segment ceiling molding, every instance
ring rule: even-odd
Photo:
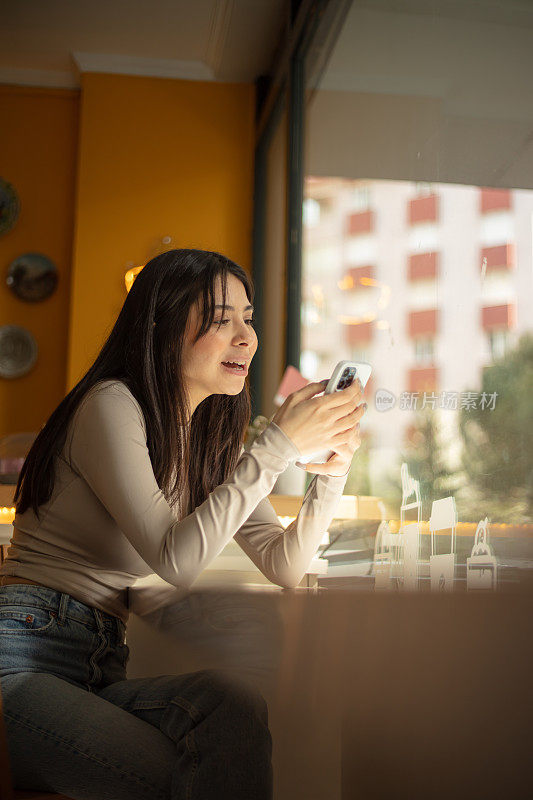
[[[78,77],[72,71],[60,71],[29,69],[2,67],[0,70],[0,83],[13,85],[39,87],[76,89],[80,88]]]
[[[215,75],[218,73],[227,39],[235,4],[235,0],[214,0],[210,21],[208,40],[205,53],[205,62],[213,71]]]
[[[211,81],[215,79],[213,71],[205,62],[197,60],[189,61],[174,59],[161,59],[113,54],[87,53],[78,51],[71,53],[80,73],[91,72],[106,73],[152,77],[205,81]]]

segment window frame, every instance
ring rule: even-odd
[[[263,94],[263,102],[257,107],[256,140],[255,144],[252,264],[252,276],[255,286],[260,289],[265,281],[266,165],[269,145],[285,105],[288,117],[286,238],[287,287],[285,312],[286,324],[284,354],[284,361],[299,368],[301,349],[302,259],[303,244],[304,154],[305,111],[307,103],[311,100],[353,0],[292,0],[289,6],[289,19],[276,50],[276,66],[271,71],[267,89],[263,91],[266,79],[259,78],[257,88]],[[260,347],[250,367],[250,388],[253,418],[262,412],[262,366],[264,355]],[[256,331],[260,342],[264,331],[265,311],[257,301],[255,305]]]

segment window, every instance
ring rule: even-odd
[[[373,507],[366,520],[349,520],[358,540],[380,517],[399,524],[402,495],[401,465],[408,461],[411,476],[421,480],[423,563],[431,549],[427,532],[433,501],[453,494],[458,514],[458,562],[464,576],[477,522],[487,516],[500,565],[513,555],[513,536],[533,539],[533,500],[531,480],[533,413],[528,378],[533,367],[533,162],[526,147],[517,146],[517,132],[529,124],[533,50],[524,32],[533,27],[533,7],[516,12],[515,3],[455,3],[452,15],[438,2],[421,15],[413,3],[323,0],[298,5],[304,25],[296,37],[289,22],[286,39],[290,53],[279,92],[287,92],[287,125],[280,126],[270,145],[266,191],[258,190],[255,224],[263,212],[270,224],[255,227],[254,248],[267,250],[263,260],[254,253],[254,283],[264,295],[261,346],[256,357],[255,393],[262,403],[256,412],[268,415],[279,376],[288,363],[298,364],[309,381],[327,377],[340,359],[369,361],[374,369],[365,396],[369,408],[361,423],[362,445],[353,461],[343,492],[365,497]],[[362,554],[354,572],[330,561],[327,578],[373,575]],[[360,291],[353,290],[354,277],[375,283]],[[313,323],[312,304],[324,313],[320,324]],[[413,451],[405,453],[405,433],[410,431]],[[506,570],[503,581],[515,579]]]
[[[354,212],[349,214],[347,220],[348,231],[350,235],[355,236],[370,234],[374,232],[375,220],[375,215],[373,211],[366,209],[368,210]]]
[[[417,196],[428,196],[434,194],[434,187],[432,183],[426,182],[415,182],[414,187],[414,194]]]
[[[439,262],[439,252],[424,252],[409,255],[408,264],[408,277],[410,281],[423,280],[432,280],[437,279]]]
[[[412,337],[429,337],[437,333],[439,322],[439,309],[426,309],[422,310],[410,311],[407,317],[407,327],[408,335]]]
[[[527,365],[529,336],[533,337],[533,161],[516,148],[516,120],[525,121],[523,64],[533,65],[533,50],[520,38],[516,18],[506,4],[499,4],[497,19],[488,2],[476,3],[476,11],[447,15],[438,4],[426,14],[416,14],[411,3],[352,3],[322,53],[314,84],[306,86],[304,169],[304,197],[335,196],[327,225],[321,221],[304,242],[304,282],[315,253],[327,246],[333,255],[313,274],[332,310],[327,325],[315,326],[315,344],[330,360],[329,370],[343,357],[372,363],[376,390],[396,401],[380,410],[372,397],[360,429],[369,435],[365,466],[369,494],[382,499],[398,515],[405,431],[421,423],[408,395],[413,392],[430,416],[443,451],[433,455],[455,473],[450,486],[463,486],[454,495],[460,521],[476,523],[487,514],[494,524],[522,521],[533,526],[533,510],[527,483],[531,461],[510,423],[507,437],[523,460],[503,457],[504,448],[493,446],[486,397],[480,410],[475,403],[498,380],[497,399],[513,417],[515,378],[485,366],[505,356]],[[467,31],[477,33],[459,62],[441,58]],[[425,484],[423,519],[428,520],[432,501],[443,496],[437,480]],[[443,85],[462,87],[453,104],[443,104]],[[371,265],[374,284],[354,291],[354,281],[368,278]],[[302,332],[307,350],[312,348],[312,327]],[[524,382],[521,409],[532,408]],[[356,478],[344,491],[359,493]],[[489,105],[482,87],[493,87]],[[495,34],[498,38],[498,59],[493,58]],[[471,471],[460,472],[463,456]],[[533,410],[529,410],[528,424],[533,430]],[[483,454],[474,447],[489,442]],[[395,40],[394,56],[386,44]],[[354,471],[364,467],[354,458]],[[414,73],[412,55],[415,50],[417,65]],[[527,19],[533,25],[533,7]]]
[[[369,185],[361,185],[357,184],[351,188],[350,194],[351,206],[351,211],[367,211],[370,205],[370,189]]]
[[[439,220],[439,197],[435,194],[430,195],[420,195],[410,200],[408,204],[408,224],[411,226],[422,224],[434,223]]]
[[[482,247],[480,253],[480,268],[484,275],[493,271],[497,271],[513,269],[514,263],[514,246],[510,243],[488,247]]]
[[[434,360],[434,340],[431,338],[416,338],[414,341],[414,357],[416,365],[425,365],[432,364]]]
[[[349,358],[351,360],[357,361],[370,362],[370,349],[363,347],[358,346],[353,348],[350,353]]]
[[[352,267],[347,270],[346,280],[351,284],[353,291],[367,290],[371,287],[375,285],[375,271],[373,265]]]
[[[510,209],[512,205],[512,199],[511,192],[507,189],[500,189],[480,188],[480,213],[483,214],[498,212],[502,210]]]
[[[509,329],[496,329],[488,332],[488,336],[489,350],[492,361],[497,360],[505,356],[509,348],[510,341],[509,338]]]

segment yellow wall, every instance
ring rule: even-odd
[[[39,347],[38,362],[29,374],[19,379],[0,379],[0,436],[18,432],[37,432],[60,401],[91,365],[112,326],[126,296],[124,276],[128,263],[145,264],[162,236],[173,236],[172,246],[218,249],[251,271],[254,126],[254,87],[249,85],[91,74],[83,76],[81,92],[0,85],[0,175],[15,186],[21,201],[21,213],[14,229],[0,237],[0,259],[3,277],[0,283],[0,324],[16,324],[29,328]],[[8,264],[23,252],[40,252],[51,258],[59,270],[59,284],[53,296],[38,304],[19,300],[4,283]]]
[[[71,389],[91,365],[112,326],[126,297],[124,278],[128,262],[145,263],[152,254],[155,241],[168,234],[173,237],[172,247],[195,247],[222,251],[250,272],[252,235],[254,120],[254,86],[245,84],[230,84],[97,74],[83,75],[80,121],[80,140],[70,322],[67,389]]]
[[[11,231],[0,236],[0,324],[15,324],[27,328],[35,338],[39,349],[37,363],[27,375],[14,379],[0,378],[0,436],[18,432],[37,432],[65,394],[67,339],[74,203],[75,166],[77,143],[78,91],[25,88],[0,85],[0,175],[15,187],[20,199],[21,209],[17,223]],[[6,285],[7,269],[12,260],[26,252],[39,252],[50,258],[58,269],[59,281],[55,292],[43,302],[29,303],[18,299]]]

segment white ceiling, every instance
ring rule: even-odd
[[[286,20],[288,0],[13,0],[2,4],[0,32],[0,83],[66,87],[79,87],[80,70],[230,82],[253,82],[257,76],[270,73],[273,57]]]
[[[482,22],[533,27],[533,5],[532,0],[354,0],[354,4],[360,7],[366,7],[375,11],[379,10],[388,12],[413,14],[436,17],[444,17]]]
[[[405,0],[354,0],[320,82],[320,89],[439,98],[447,114],[492,118],[533,121],[533,0]]]
[[[431,181],[531,189],[533,182],[533,0],[354,0],[317,87],[307,125],[307,168],[310,174]]]

